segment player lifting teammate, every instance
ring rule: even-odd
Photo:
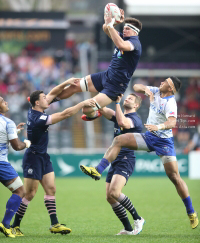
[[[110,204],[114,212],[119,219],[122,223],[125,228],[116,235],[135,235],[139,234],[142,230],[144,222],[145,222],[143,218],[139,216],[135,208],[130,200],[127,196],[122,193],[122,189],[127,182],[134,170],[135,164],[135,158],[134,151],[126,148],[122,148],[118,156],[112,163],[107,175],[106,182],[106,194],[107,200]],[[141,97],[134,94],[129,94],[125,100],[123,105],[124,109],[124,114],[122,111],[120,106],[121,96],[118,97],[116,101],[116,112],[113,110],[105,107],[100,110],[101,114],[107,119],[114,122],[114,137],[123,134],[136,132],[141,133],[143,125],[141,120],[138,116],[136,112],[139,108],[141,104]],[[126,208],[130,213],[134,220],[134,229],[129,221],[126,211]]]
[[[65,86],[73,82],[78,80],[73,78],[66,81],[52,89],[49,94],[45,95],[42,91],[37,91],[33,92],[30,96],[30,102],[33,107],[29,109],[28,114],[27,129],[28,137],[32,144],[29,149],[27,149],[24,155],[23,161],[23,165],[24,183],[26,191],[25,195],[16,214],[14,222],[12,226],[15,232],[16,236],[24,236],[20,229],[20,224],[25,213],[29,203],[34,197],[37,191],[40,182],[45,192],[44,201],[46,207],[49,213],[50,218],[51,222],[50,232],[55,233],[67,234],[72,231],[64,225],[59,223],[57,218],[56,211],[56,207],[55,194],[56,190],[55,183],[55,176],[50,157],[47,152],[48,140],[48,129],[49,125],[55,124],[65,119],[70,117],[75,114],[81,109],[85,106],[94,106],[95,102],[91,99],[82,102],[61,112],[50,115],[45,114],[44,110],[48,108],[50,103],[55,97],[61,93]]]
[[[121,18],[120,23],[126,22],[123,30],[123,34],[116,31],[113,25],[115,19],[111,17],[111,12],[108,12],[108,14],[104,15],[105,23],[103,27],[104,32],[110,37],[115,45],[114,53],[112,57],[111,63],[106,71],[89,75],[76,82],[67,88],[59,95],[57,100],[64,99],[69,97],[75,93],[80,92],[99,92],[99,94],[95,96],[96,105],[94,108],[88,107],[83,108],[83,113],[87,115],[82,116],[82,120],[93,120],[99,116],[100,116],[98,109],[102,108],[116,100],[119,95],[124,93],[135,70],[139,61],[142,51],[140,40],[138,35],[142,28],[142,23],[138,20],[134,18],[126,18],[124,21],[124,12],[121,8]]]
[[[130,133],[117,136],[105,154],[104,157],[96,168],[93,167],[81,166],[83,172],[92,177],[99,179],[102,173],[109,164],[116,159],[122,147],[125,147],[134,150],[155,151],[156,153],[161,159],[165,169],[166,174],[175,186],[178,193],[185,205],[187,213],[189,217],[191,226],[193,229],[198,226],[199,222],[197,214],[194,210],[187,186],[180,176],[178,169],[178,167],[174,145],[174,141],[172,132],[172,128],[176,126],[177,112],[177,106],[174,95],[181,88],[181,83],[179,79],[175,77],[171,77],[160,83],[160,87],[154,87],[137,84],[134,85],[134,90],[140,93],[144,93],[150,97],[150,106],[149,115],[145,126],[148,130],[145,134],[135,133]]]

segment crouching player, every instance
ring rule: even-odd
[[[3,219],[0,225],[0,230],[6,237],[15,238],[15,237],[10,226],[10,223],[14,215],[18,209],[24,195],[24,187],[22,182],[18,174],[11,165],[8,161],[8,147],[10,142],[13,149],[17,151],[22,150],[29,147],[31,144],[29,140],[25,140],[22,142],[18,139],[17,130],[20,131],[25,123],[21,123],[16,127],[15,123],[11,120],[5,117],[5,113],[9,110],[8,103],[4,101],[5,100],[0,96],[0,182],[12,192],[12,195],[7,202],[6,207],[6,211]]]

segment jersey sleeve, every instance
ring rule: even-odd
[[[41,127],[46,125],[49,115],[45,114],[41,114],[37,119],[36,121],[36,125]]]
[[[137,39],[133,38],[128,39],[128,40],[133,46],[135,51],[136,50],[140,50],[141,46]]]
[[[110,121],[115,122],[117,122],[116,117],[117,116],[112,116],[112,119],[111,117]]]
[[[170,99],[167,103],[165,109],[165,115],[168,120],[168,117],[172,116],[177,118],[177,105],[175,100],[174,99]]]
[[[8,139],[11,140],[18,138],[16,125],[15,124],[13,121],[9,121],[11,122],[7,123],[7,128],[6,126],[7,131]]]
[[[148,86],[146,87],[149,88],[152,93],[154,94],[158,92],[159,90],[159,88],[158,87]]]
[[[134,129],[135,127],[138,131],[142,131],[143,125],[141,119],[138,117],[133,117],[132,120],[134,124]]]

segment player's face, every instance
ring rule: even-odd
[[[134,35],[134,31],[129,27],[128,26],[124,26],[123,33],[123,37],[129,37]]]
[[[47,109],[49,106],[48,101],[45,94],[43,93],[41,93],[39,99],[39,104],[40,108],[45,109]]]
[[[9,104],[5,101],[4,100],[1,96],[0,98],[0,111],[1,113],[5,113],[9,110],[8,105]]]
[[[135,108],[135,97],[132,95],[128,95],[126,99],[124,100],[124,104],[123,105],[125,109],[130,109]]]
[[[170,91],[170,89],[169,91],[170,87],[166,79],[164,82],[161,82],[160,87],[159,87],[161,92],[165,92],[163,93],[168,92]]]

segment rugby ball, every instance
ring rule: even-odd
[[[113,18],[115,18],[115,24],[120,22],[121,15],[119,7],[115,4],[113,3],[109,3],[105,6],[104,13],[105,14],[109,11],[111,11],[112,17]]]

